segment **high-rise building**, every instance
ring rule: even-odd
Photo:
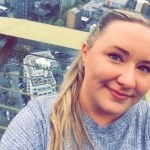
[[[99,17],[101,13],[101,9],[103,4],[104,3],[97,0],[93,0],[95,1],[91,1],[84,5],[83,8],[83,14],[82,15],[87,18],[92,19],[96,20],[95,19],[95,18],[99,18]]]
[[[106,0],[105,3],[106,6],[108,7],[119,8],[123,8],[126,4],[128,0]]]
[[[136,1],[135,2],[134,9],[132,9],[136,11],[137,12],[141,12],[139,13],[145,14],[147,10],[147,6],[149,2],[146,0],[138,0]]]
[[[55,79],[51,70],[57,70],[58,66],[58,62],[57,61],[52,59],[53,57],[50,52],[51,51],[44,51],[40,52],[32,53],[32,55],[27,55],[24,59],[24,64],[28,64],[29,65],[24,65],[24,75],[25,79],[24,80],[26,84],[27,93],[39,96],[44,95],[55,95],[56,93],[56,83]]]
[[[77,29],[80,27],[81,23],[82,10],[78,8],[74,7],[76,8],[74,8],[69,11],[68,10],[66,25],[68,28]]]
[[[146,17],[150,19],[150,5],[149,5],[146,13]]]
[[[60,6],[65,7],[70,6],[70,5],[74,6],[74,5],[76,1],[77,0],[60,0]]]
[[[146,15],[148,8],[150,4],[148,2],[144,2],[146,3],[142,3],[144,4],[142,5],[140,13],[143,13],[141,14]]]
[[[31,12],[35,7],[35,4],[36,0],[13,0],[13,1],[12,5],[13,3],[14,12],[18,17],[23,18],[28,18],[30,16]]]
[[[0,0],[0,4],[4,5],[6,2],[6,0]]]

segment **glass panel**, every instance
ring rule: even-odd
[[[13,43],[10,49],[9,55],[6,50],[4,52],[3,48],[6,46],[7,48],[7,39],[0,40],[0,49],[5,53],[4,57],[0,59],[1,64],[0,71],[0,128],[0,139],[6,128],[10,122],[14,117],[22,108],[26,106],[29,101],[34,98],[41,95],[53,95],[57,93],[64,76],[71,63],[79,52],[78,50],[52,45],[24,39],[17,38],[15,44]]]

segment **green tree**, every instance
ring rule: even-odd
[[[85,3],[81,0],[76,0],[75,5],[75,6],[82,5]]]
[[[61,19],[65,22],[63,23],[66,24],[67,16],[68,11],[74,7],[73,5],[68,5],[67,7],[63,8]]]
[[[64,20],[58,19],[54,24],[54,25],[59,26],[63,26],[64,24]]]
[[[6,118],[2,118],[4,119],[0,119],[0,125],[2,126],[6,126]],[[0,129],[0,131],[1,131],[1,130]],[[0,134],[1,134],[1,133],[0,132]]]
[[[11,105],[15,105],[16,103],[16,98],[14,96],[10,96],[9,100]]]
[[[17,51],[16,55],[17,59],[23,59],[27,54],[28,56],[28,51],[23,45],[17,44],[16,45],[14,48],[15,51]]]
[[[62,15],[61,19],[65,22],[63,23],[66,24],[67,16],[67,12],[69,11],[65,11]]]
[[[23,70],[19,70],[19,76],[23,76]]]

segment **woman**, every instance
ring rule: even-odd
[[[15,117],[8,127],[1,141],[0,148],[2,150],[15,150],[38,149],[42,150],[46,149],[53,150],[60,150],[64,149],[71,150],[127,150],[150,150],[150,105],[145,101],[140,100],[147,93],[150,88],[150,27],[150,22],[140,14],[135,13],[122,10],[113,10],[101,18],[99,22],[92,32],[90,33],[86,43],[83,44],[81,53],[74,62],[67,74],[57,98],[39,97],[35,100],[30,101],[28,105]]]

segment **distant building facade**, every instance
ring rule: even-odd
[[[0,0],[0,4],[4,5],[6,2],[6,0]]]
[[[146,15],[148,10],[148,8],[150,5],[148,2],[144,2],[141,8],[140,12],[144,15]]]
[[[13,0],[12,3],[14,10],[14,12],[18,17],[23,18],[27,18],[31,15],[31,11],[35,8],[35,4],[36,0]]]
[[[0,4],[1,4],[7,7],[12,7],[12,4],[13,0],[0,0]]]
[[[66,25],[68,28],[77,29],[81,26],[81,22],[82,10],[78,8],[74,7],[76,8],[74,8],[69,11],[68,10],[67,17]]]
[[[0,16],[7,16],[7,12],[8,8],[0,5]]]
[[[148,0],[137,0],[135,1],[134,2],[134,6],[133,10],[137,12],[141,13],[147,17],[149,20],[150,18],[150,4]]]
[[[100,16],[102,12],[101,7],[102,9],[103,2],[101,2],[97,0],[93,0],[89,2],[83,6],[83,11],[82,16],[86,17],[90,19],[100,18],[98,17]]]
[[[58,68],[58,63],[56,60],[50,59],[48,58],[53,58],[53,57],[50,52],[51,51],[44,51],[40,52],[32,53],[32,55],[28,55],[23,59],[24,64],[28,64],[29,65],[24,65],[24,74],[25,80],[24,78],[26,85],[27,93],[39,96],[44,95],[55,95],[56,93],[56,83],[55,79],[51,70],[57,70]],[[31,98],[32,100],[32,97]]]
[[[50,10],[52,15],[53,15],[57,12],[59,11],[59,5],[60,1],[58,0],[41,0],[41,8],[45,10]]]
[[[106,0],[105,2],[105,6],[115,8],[124,8],[124,7],[128,1],[129,0]]]
[[[76,1],[77,0],[60,0],[60,7],[62,4],[62,7],[66,7],[71,5],[74,6]]]
[[[150,21],[150,5],[149,3],[145,17],[146,16]]]
[[[143,0],[138,0],[136,4],[136,6],[134,10],[137,12],[141,12],[142,6],[144,3],[149,3],[147,1]]]

